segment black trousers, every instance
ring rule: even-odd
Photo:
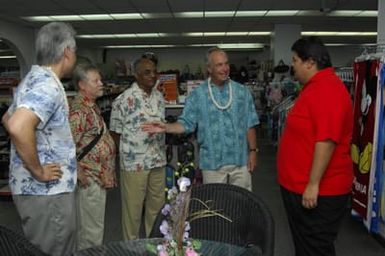
[[[289,223],[296,251],[296,256],[334,256],[335,254],[334,242],[343,218],[348,213],[348,207],[347,207],[350,196],[350,194],[338,196],[319,196],[317,202],[317,207],[313,209],[307,209],[302,206],[302,195],[291,192],[282,187],[281,188],[281,192]]]

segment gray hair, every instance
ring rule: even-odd
[[[221,52],[225,53],[226,52],[222,49],[216,46],[209,48],[206,53],[205,60],[206,66],[209,66],[211,63],[211,54],[215,52]]]
[[[79,90],[79,86],[78,85],[80,81],[84,81],[88,80],[88,72],[93,71],[100,73],[99,69],[94,65],[92,64],[86,63],[84,64],[78,64],[75,68],[73,72],[72,81],[74,86],[77,91]]]
[[[60,22],[52,22],[43,26],[39,31],[37,35],[35,48],[36,52],[36,61],[38,65],[47,65],[54,64],[58,63],[63,56],[65,48],[69,48],[72,50],[76,50],[76,46],[75,37],[76,33],[72,26],[66,23]]]

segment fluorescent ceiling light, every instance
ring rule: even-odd
[[[257,31],[253,32],[248,32],[248,35],[251,36],[267,36],[272,34],[272,32],[266,31]]]
[[[376,46],[376,44],[375,43],[371,43],[357,44],[341,43],[326,43],[325,46],[331,47],[346,46],[350,46],[354,45],[359,46]]]
[[[332,31],[305,31],[301,32],[301,35],[306,36],[377,36],[377,32],[350,32]]]
[[[339,10],[341,11],[337,10],[339,11],[332,11],[329,13],[327,13],[327,16],[331,16],[338,17],[340,16],[345,17],[349,17],[356,16],[362,11],[358,10]]]
[[[116,14],[109,14],[113,19],[118,20],[122,20],[139,19],[143,19],[142,15],[138,13],[118,13]]]
[[[248,32],[228,32],[227,31],[226,36],[247,36],[248,34]]]
[[[112,17],[110,15],[106,14],[92,14],[90,15],[79,15],[82,19],[91,21],[94,20],[112,20]]]
[[[205,17],[211,18],[216,17],[233,17],[234,15],[234,11],[207,11],[203,14],[205,14]]]
[[[49,16],[52,20],[59,21],[84,21],[86,20],[79,15],[52,15],[50,16]]]
[[[203,18],[203,12],[201,11],[198,12],[175,12],[174,15],[176,18]]]
[[[378,11],[376,10],[364,10],[359,14],[356,16],[361,17],[377,17],[378,15]]]
[[[201,37],[203,36],[203,32],[190,32],[188,33],[182,33],[182,36],[191,37]]]
[[[102,48],[114,49],[114,48],[118,49],[127,48],[170,48],[177,47],[174,45],[114,45],[110,46],[103,46]]]
[[[226,33],[224,32],[204,32],[204,36],[225,36]]]
[[[267,11],[266,10],[263,10],[259,11],[237,11],[236,16],[237,17],[260,17],[265,15]]]
[[[142,16],[146,19],[155,19],[168,18],[172,18],[173,16],[172,17],[171,13],[142,13]]]
[[[265,16],[274,17],[288,16],[292,16],[296,15],[299,11],[300,10],[271,10],[267,12]]]
[[[0,56],[0,59],[13,59],[17,58],[17,57],[13,55],[8,55],[10,56]]]
[[[218,47],[224,49],[250,49],[263,48],[264,46],[263,44],[253,43],[238,43],[236,44],[218,44]]]
[[[148,38],[171,37],[212,37],[225,36],[229,37],[246,36],[270,36],[273,32],[265,31],[232,31],[228,32],[199,32],[177,33],[138,33],[116,34],[89,34],[77,35],[76,38],[87,39],[98,39],[121,38]],[[377,36],[377,32],[358,32],[336,31],[302,31],[301,34],[303,36]]]
[[[235,16],[236,17],[262,17],[260,16],[275,17],[300,16],[324,16],[325,13],[313,10],[243,10],[235,12],[233,11],[212,11],[174,12],[173,14],[175,18],[208,18],[231,17]],[[69,15],[36,16],[27,16],[22,18],[29,21],[37,22],[60,21],[80,21],[103,20],[129,20],[136,19],[134,20],[149,19],[173,18],[172,13],[165,12],[163,13],[110,13],[91,14]],[[373,10],[341,10],[329,12],[326,16],[341,17],[377,17],[379,11]]]
[[[327,14],[327,16],[340,17],[377,17],[378,13],[378,11],[374,10],[341,10],[337,11],[331,11],[331,12]]]
[[[136,33],[137,37],[142,38],[148,38],[155,37],[159,37],[159,34],[157,33],[137,33],[137,35]]]
[[[240,43],[236,44],[201,44],[181,45],[125,45],[105,46],[101,47],[110,49],[117,48],[167,48],[188,47],[210,47],[217,46],[223,49],[253,49],[262,48],[265,46],[262,44],[242,43]]]

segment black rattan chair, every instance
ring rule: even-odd
[[[267,206],[262,199],[253,193],[243,188],[237,186],[226,184],[206,184],[192,188],[190,207],[190,213],[196,212],[206,208],[198,200],[194,200],[194,198],[198,199],[209,204],[212,210],[217,210],[222,214],[230,219],[231,222],[217,216],[202,218],[195,220],[190,223],[191,227],[190,236],[194,238],[223,242],[248,247],[249,251],[258,250],[262,251],[262,255],[271,256],[274,254],[274,223],[272,215]],[[162,237],[159,227],[164,216],[160,212],[149,237]]]
[[[24,237],[24,234],[18,233],[3,226],[0,226],[0,255],[5,256],[49,256],[44,253]]]

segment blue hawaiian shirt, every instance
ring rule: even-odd
[[[52,195],[61,193],[74,191],[77,179],[76,168],[76,153],[68,118],[68,105],[63,91],[55,80],[51,72],[39,66],[32,66],[31,70],[19,85],[15,93],[13,102],[8,110],[10,116],[19,108],[24,107],[34,112],[40,120],[40,122],[36,130],[36,143],[38,156],[41,164],[56,163],[60,163],[63,174],[60,180],[48,182],[38,182],[24,166],[13,144],[12,143],[11,150],[9,184],[13,194],[18,195]]]
[[[259,120],[251,94],[249,90],[241,84],[231,80],[233,97],[232,102],[229,108],[225,110],[221,110],[216,107],[209,96],[207,80],[192,92],[187,99],[183,112],[178,121],[184,126],[186,133],[197,131],[197,138],[199,149],[199,164],[201,169],[206,170],[214,170],[226,165],[246,166],[248,159],[248,150],[247,133],[249,129],[259,124]],[[218,103],[222,106],[226,105],[229,99],[229,83],[226,83],[221,89],[214,85],[211,85],[213,96]]]

